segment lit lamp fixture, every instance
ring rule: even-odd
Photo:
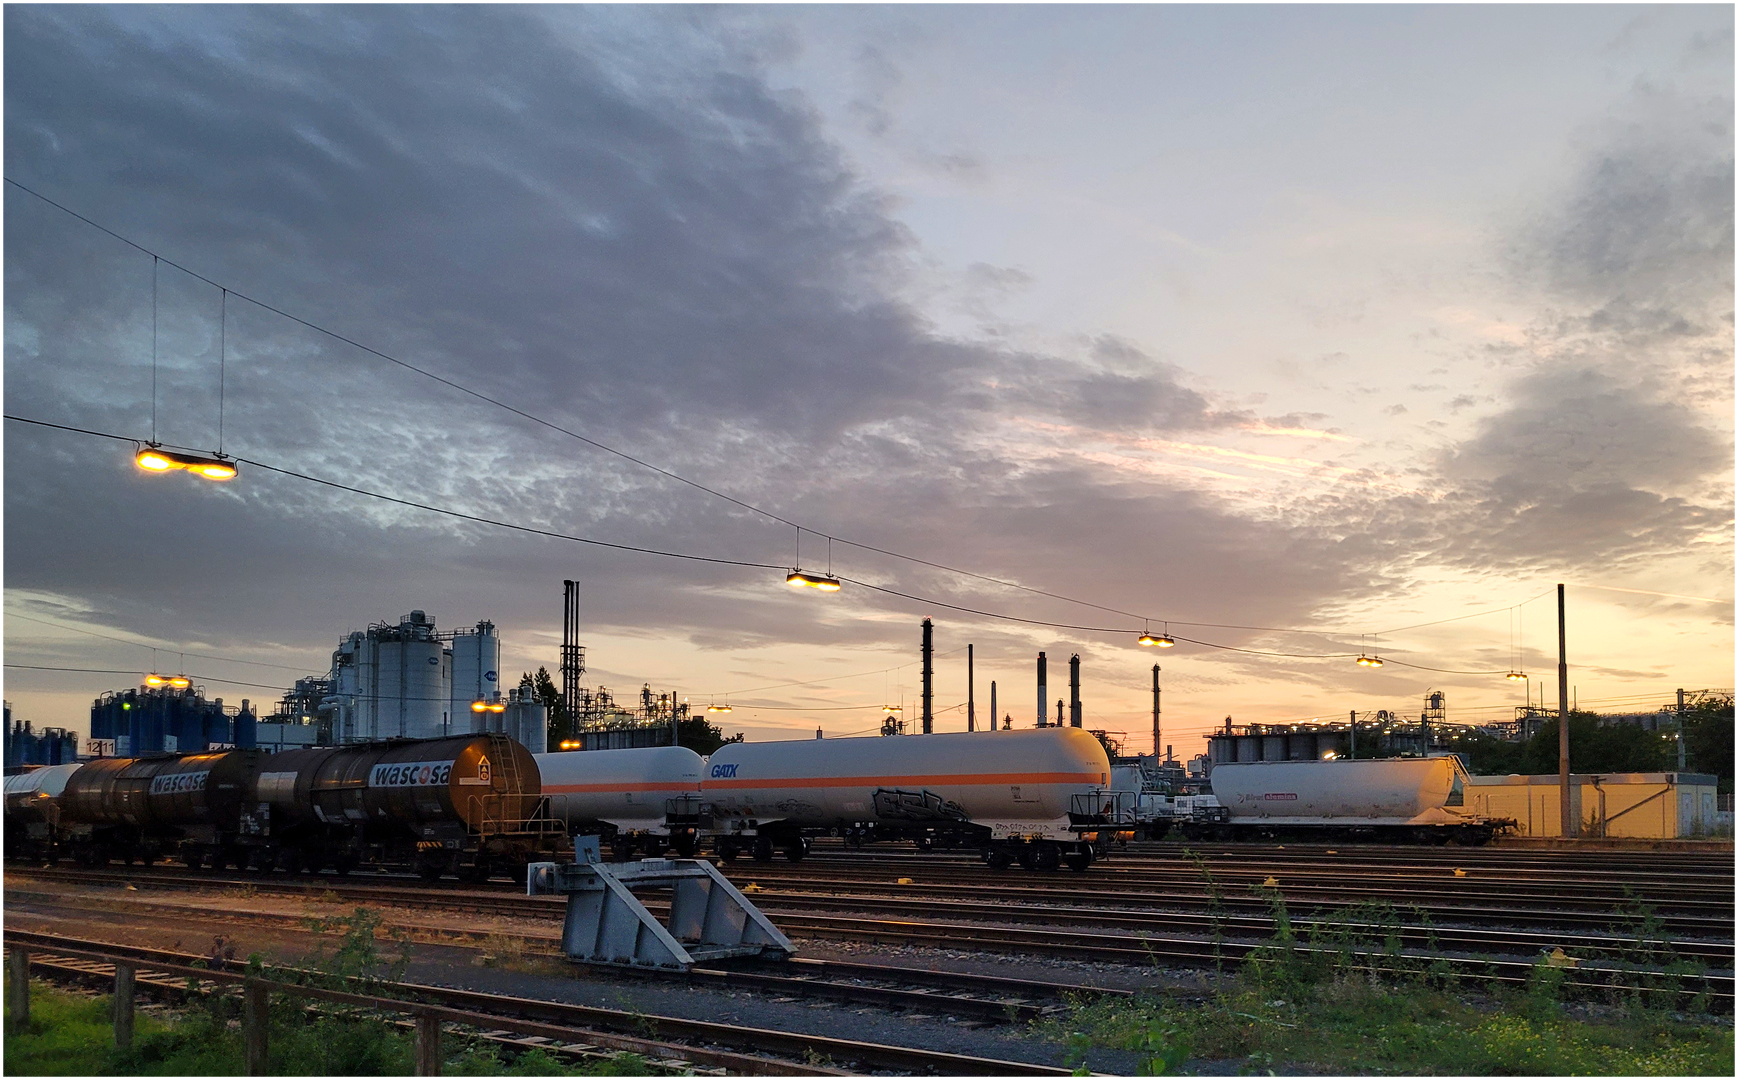
[[[1143,646],[1156,646],[1162,648],[1170,648],[1175,646],[1175,640],[1167,634],[1155,636],[1144,632],[1138,639],[1138,643]]]
[[[902,706],[896,705],[885,705],[883,708],[883,712],[890,715],[900,713],[902,712]]]
[[[144,681],[145,685],[152,687],[160,687],[168,683],[168,679],[156,673],[151,673],[146,675]]]
[[[1506,679],[1513,681],[1520,681],[1525,679],[1526,677],[1522,672],[1511,671],[1506,675]]]
[[[1376,668],[1383,666],[1383,662],[1380,657],[1361,654],[1357,659],[1356,663],[1361,666]]]
[[[581,742],[574,740],[563,740],[559,745],[560,750],[578,750],[581,746]]]
[[[191,686],[189,678],[184,675],[177,675],[169,678],[168,683],[172,688],[179,689],[185,689]]]
[[[506,707],[505,703],[499,701],[488,704],[488,710],[493,713],[503,713]]]
[[[708,706],[706,710],[710,713],[727,713],[732,711],[732,707],[727,703],[722,705],[714,704]]]
[[[841,582],[838,578],[831,575],[812,571],[803,571],[794,569],[787,577],[787,584],[800,587],[805,586],[811,587],[824,592],[835,592],[840,590],[842,586]]]
[[[477,700],[472,703],[471,710],[476,713],[480,713],[485,712],[488,708],[488,703],[482,700]]]
[[[233,461],[224,456],[204,456],[170,451],[148,444],[136,454],[135,462],[142,469],[154,472],[185,470],[210,480],[223,481],[234,478],[239,471]]]
[[[1330,749],[1330,750],[1324,752],[1322,756],[1322,760],[1336,760],[1338,756],[1336,751]]]

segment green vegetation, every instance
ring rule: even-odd
[[[125,1052],[114,1047],[110,1016],[111,998],[77,994],[32,980],[31,1023],[26,1031],[13,1031],[9,1016],[4,1048],[5,1075],[78,1076],[235,1076],[244,1073],[241,1035],[228,1024],[238,1006],[231,997],[194,1002],[163,1020],[142,1012],[136,1017],[134,1046]],[[413,1036],[376,1018],[310,1018],[297,1008],[279,1013],[275,1005],[269,1045],[269,1068],[273,1075],[408,1076],[413,1072]],[[443,1073],[466,1076],[647,1076],[653,1072],[639,1055],[625,1054],[575,1067],[536,1048],[505,1061],[498,1047],[449,1035]]]
[[[1571,770],[1577,773],[1676,771],[1677,753],[1675,738],[1661,738],[1670,733],[1649,731],[1630,723],[1602,724],[1596,713],[1570,711]],[[1558,720],[1545,719],[1533,737],[1522,743],[1508,742],[1477,731],[1462,732],[1451,740],[1454,751],[1464,754],[1471,772],[1478,775],[1553,774],[1558,770]],[[1733,791],[1734,761],[1734,702],[1730,696],[1709,696],[1687,703],[1683,715],[1687,770],[1718,776],[1720,793]]]
[[[244,1070],[240,999],[232,992],[191,998],[170,1016],[159,1018],[143,1012],[136,1014],[133,1046],[125,1051],[114,1048],[110,997],[79,995],[31,980],[31,1023],[19,1031],[7,1012],[3,1070],[7,1075],[194,1076],[240,1075]],[[273,1075],[407,1076],[414,1070],[414,1036],[390,1015],[366,1010],[310,1013],[307,1000],[276,993],[271,997],[267,1057]],[[399,939],[395,957],[383,954],[378,945],[379,913],[359,906],[351,916],[317,921],[319,930],[341,932],[335,944],[312,955],[301,973],[265,969],[257,956],[248,959],[250,969],[265,978],[391,997],[408,961],[408,945]],[[650,1075],[654,1072],[640,1055],[623,1054],[573,1067],[540,1048],[519,1052],[508,1060],[497,1045],[450,1032],[443,1038],[444,1073],[473,1076],[595,1076]],[[218,939],[212,954],[222,956],[223,941]]]
[[[1067,1047],[1069,1060],[1082,1074],[1098,1049],[1134,1052],[1140,1075],[1176,1074],[1203,1060],[1236,1062],[1243,1074],[1284,1073],[1466,1075],[1733,1075],[1734,1047],[1731,1020],[1673,1011],[1631,990],[1600,991],[1600,1000],[1567,1000],[1563,990],[1566,969],[1543,956],[1525,989],[1489,991],[1460,986],[1447,965],[1404,956],[1400,940],[1401,914],[1388,904],[1364,903],[1299,934],[1277,889],[1257,889],[1272,905],[1275,934],[1200,1001],[1144,994],[1133,1001],[1077,1001],[1064,1018],[1039,1022],[1040,1032]],[[1650,916],[1637,908],[1624,921],[1644,930]],[[1645,940],[1631,960],[1659,959]],[[1406,922],[1419,926],[1416,912]]]

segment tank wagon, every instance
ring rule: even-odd
[[[135,758],[108,758],[6,779],[7,855],[54,859],[67,854],[82,865],[176,857],[191,867],[349,871],[362,864],[410,866],[431,879],[449,872],[479,882],[500,871],[522,877],[526,863],[555,851],[562,829],[545,814],[538,768],[527,748],[496,732],[431,740],[401,740],[271,754],[258,750]],[[14,834],[32,841],[14,848]]]
[[[430,881],[448,873],[480,882],[499,870],[522,880],[525,866],[559,838],[559,827],[543,813],[540,772],[533,756],[523,745],[496,732],[429,740],[404,740],[283,752],[270,756],[258,774],[255,806],[240,820],[240,833],[259,849],[254,861],[313,871],[329,864],[343,873],[362,863],[412,866]]]
[[[939,734],[915,738],[877,737],[727,744],[709,757],[702,781],[702,812],[710,817],[719,855],[729,860],[746,851],[764,862],[780,848],[792,862],[803,858],[812,834],[840,835],[854,845],[882,839],[910,839],[925,851],[936,845],[980,847],[988,864],[1000,870],[1017,861],[1029,869],[1052,869],[1063,863],[1083,871],[1104,849],[1104,797],[1111,771],[1107,754],[1096,738],[1080,728],[1048,728],[1002,733],[991,739],[965,734]]]
[[[4,806],[5,814],[4,841],[7,857],[38,863],[57,860],[60,855],[60,797],[69,777],[82,766],[75,762],[36,769],[4,777]]]
[[[693,856],[699,845],[702,757],[684,746],[563,752],[533,755],[541,774],[549,817],[563,824],[567,834],[597,835],[609,841],[617,858],[627,859],[638,849],[656,857],[672,846],[681,857]]]
[[[1456,757],[1220,763],[1211,770],[1212,796],[1189,799],[1183,832],[1192,839],[1272,837],[1303,834],[1335,835],[1407,842],[1485,844],[1498,832],[1514,826],[1513,820],[1483,817],[1465,810],[1466,773]]]

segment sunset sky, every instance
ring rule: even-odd
[[[1052,703],[1081,654],[1086,721],[1150,746],[1151,664],[1163,664],[1166,741],[1191,756],[1209,726],[1418,708],[1427,689],[1445,690],[1450,721],[1502,720],[1543,679],[1556,703],[1555,583],[1567,582],[1570,678],[1584,707],[1657,706],[1679,688],[1733,687],[1733,11],[1730,6],[1136,7],[6,7],[5,38],[5,412],[143,441],[152,434],[152,258],[14,186],[20,184],[197,273],[352,344],[231,294],[221,334],[219,288],[158,265],[155,428],[164,443],[216,450],[221,349],[224,451],[267,466],[546,531],[776,568],[674,560],[460,521],[247,465],[229,485],[138,472],[130,445],[11,421],[5,423],[5,695],[20,720],[86,729],[91,698],[131,684],[149,668],[195,672],[211,696],[272,701],[300,674],[322,674],[341,634],[423,608],[445,629],[493,619],[509,676],[557,663],[563,578],[580,579],[591,682],[633,697],[641,684],[733,707],[725,728],[758,739],[874,730],[890,701],[915,716],[920,619],[936,620],[938,730],[964,730],[965,645],[974,643],[980,716],[993,680],[1016,727],[1033,724],[1033,656],[1048,652]],[[388,361],[381,353],[731,497],[729,502]],[[797,530],[802,564],[856,579],[835,595],[786,587]],[[1193,641],[1160,653],[1134,640],[1166,624]],[[1374,672],[1351,661],[1366,650],[1397,661]]]

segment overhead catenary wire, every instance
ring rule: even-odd
[[[152,258],[154,269],[159,260],[222,292],[225,306],[229,294],[306,328],[540,426],[776,522],[862,550],[1005,587],[1135,619],[1169,622],[1177,625],[1299,634],[1330,634],[1335,632],[1184,621],[1140,614],[952,566],[805,526],[791,519],[664,468],[451,379],[397,357],[217,281],[159,253],[11,177],[4,177],[6,183]],[[220,452],[222,435],[222,374],[220,369]],[[1072,629],[1064,623],[1034,623]]]
[[[436,514],[525,533],[606,548],[689,561],[770,570],[786,569],[777,564],[686,553],[606,541],[515,523],[429,504],[319,477],[238,455],[233,460],[273,473]],[[1127,627],[1109,627],[1074,624],[1028,618],[954,604],[840,575],[839,580],[873,591],[922,604],[1007,622],[1095,633],[1131,635],[1136,631]],[[1212,649],[1249,655],[1302,659],[1337,659],[1360,655],[1352,653],[1295,653],[1250,649],[1175,635],[1176,639]],[[4,413],[8,420],[127,442],[138,442],[128,437]],[[1498,674],[1502,672],[1462,671],[1454,669],[1430,668],[1401,661],[1392,661],[1402,666],[1455,674]]]

